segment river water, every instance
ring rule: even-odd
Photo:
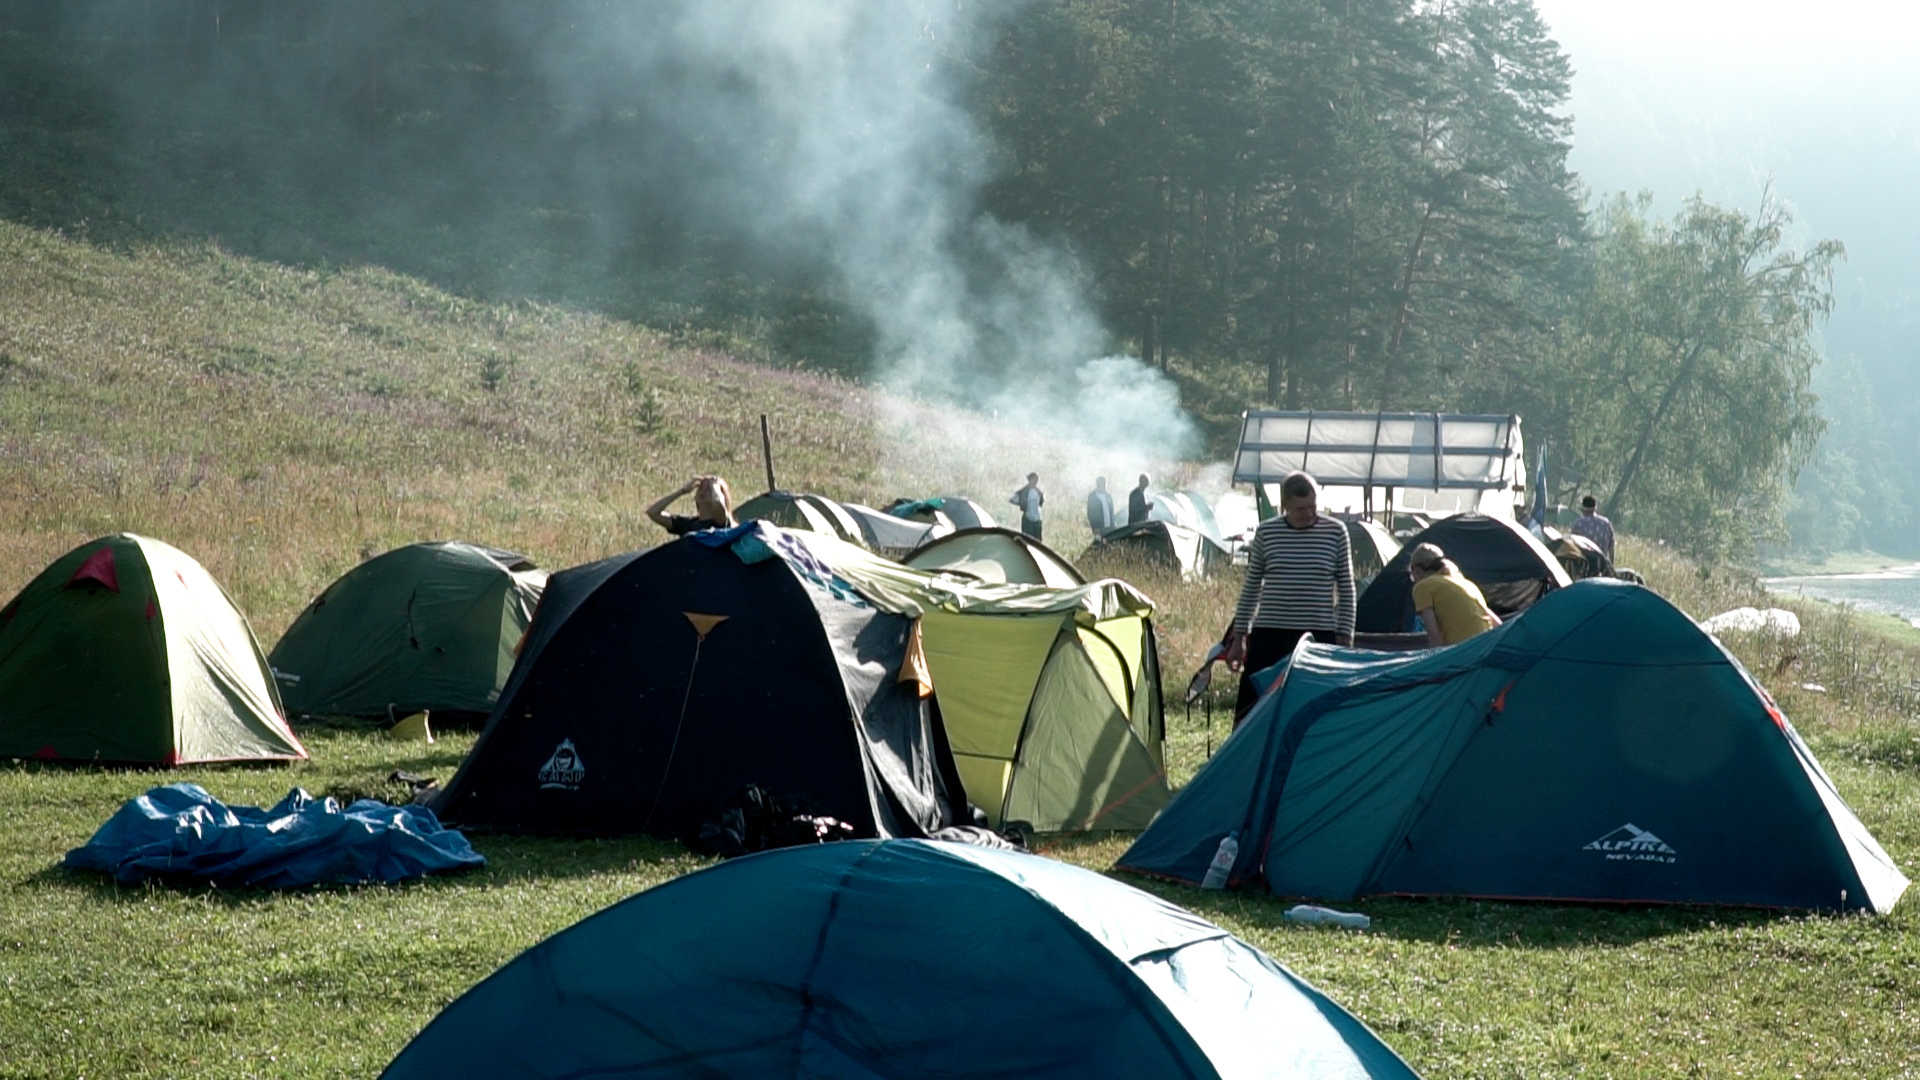
[[[1852,605],[1862,610],[1892,615],[1905,619],[1920,628],[1920,563],[1879,571],[1863,573],[1770,578],[1763,579],[1768,591],[1784,595],[1801,594],[1813,598]]]

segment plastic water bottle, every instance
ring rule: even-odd
[[[1320,906],[1301,904],[1285,911],[1282,917],[1291,922],[1303,925],[1335,925],[1353,929],[1366,929],[1370,927],[1370,919],[1366,914],[1342,912]]]
[[[1201,883],[1202,889],[1217,890],[1225,888],[1238,855],[1237,831],[1230,833],[1222,839]]]

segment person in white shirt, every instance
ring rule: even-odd
[[[1095,490],[1089,494],[1087,501],[1087,518],[1089,527],[1095,537],[1099,538],[1115,527],[1115,510],[1112,496],[1107,487],[1107,478],[1102,476],[1096,478]]]

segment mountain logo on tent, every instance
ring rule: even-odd
[[[1677,851],[1654,834],[1629,823],[1584,846],[1584,850],[1602,852],[1609,861],[1641,861],[1665,863],[1677,862]]]
[[[541,789],[578,790],[586,770],[571,739],[563,739],[558,745],[550,758],[537,774]]]

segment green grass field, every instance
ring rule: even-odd
[[[519,547],[555,567],[660,539],[638,508],[690,472],[715,466],[750,475],[758,413],[772,413],[794,485],[867,500],[946,487],[987,498],[1051,449],[964,418],[921,433],[922,409],[837,379],[751,367],[702,344],[554,308],[476,306],[375,269],[324,274],[262,265],[208,249],[117,254],[0,224],[0,593],[12,594],[51,558],[90,536],[124,527],[169,539],[207,563],[271,642],[311,594],[370,550],[441,535]],[[478,873],[395,886],[270,893],[118,887],[56,868],[124,800],[155,784],[190,779],[230,802],[269,804],[295,785],[345,796],[382,793],[393,768],[449,776],[473,736],[407,745],[347,724],[303,728],[314,760],[288,768],[141,772],[0,765],[0,1077],[370,1077],[444,1004],[521,950],[594,910],[705,863],[672,843],[475,837],[490,865]],[[1221,895],[1134,881],[1227,926],[1330,992],[1430,1077],[1920,1077],[1920,901],[1885,918],[1803,917],[1720,909],[1619,909],[1445,901],[1366,901],[1370,932],[1292,928],[1279,917],[1286,904],[1262,895]],[[1807,630],[1794,642],[1756,636],[1728,642],[1778,696],[1858,813],[1905,868],[1920,863],[1920,647],[1845,612],[1797,602]],[[1134,575],[1158,601],[1168,684],[1179,685],[1232,606],[1233,582],[1186,586],[1157,575]],[[1654,547],[1630,546],[1622,559],[1696,617],[1759,598],[1752,577],[1697,568]],[[1202,713],[1172,713],[1169,770],[1183,782],[1206,757]],[[1125,846],[1125,837],[1053,840],[1045,854],[1104,871]]]

